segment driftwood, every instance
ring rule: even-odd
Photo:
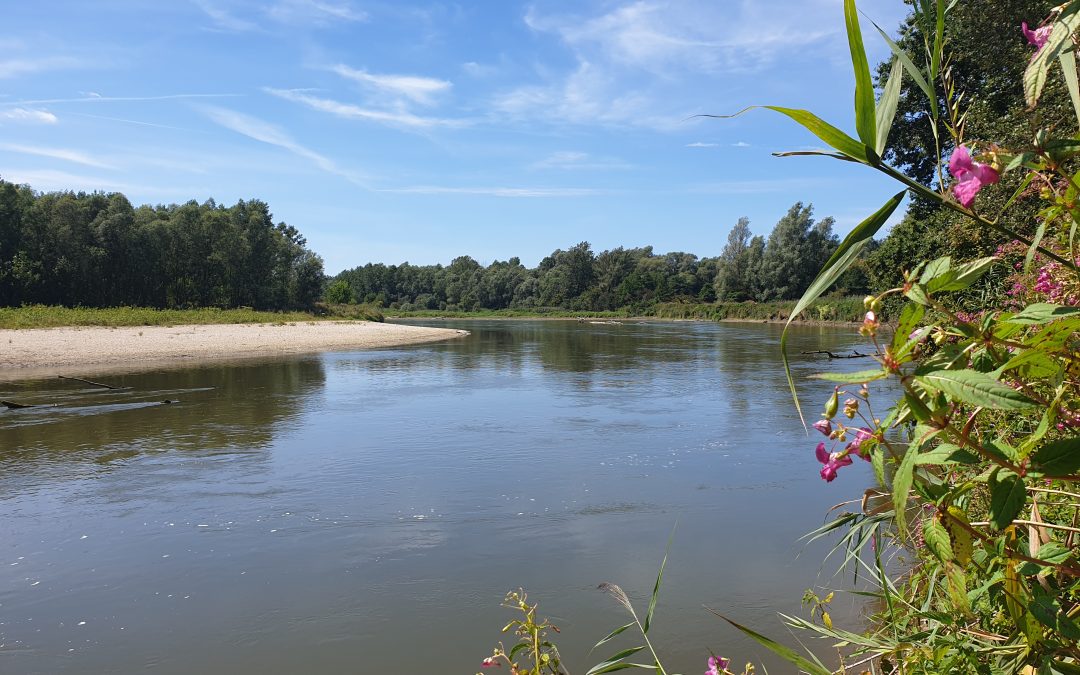
[[[823,354],[827,355],[831,359],[841,359],[864,358],[872,357],[874,355],[868,354],[863,354],[855,350],[850,355],[836,354],[826,350],[816,350],[814,351],[806,351],[800,352],[804,355]]]
[[[28,408],[36,406],[29,404],[23,404],[17,403],[10,401],[4,400],[0,400],[0,404],[9,409],[23,409]]]
[[[112,390],[127,389],[124,387],[118,387],[102,383],[87,380],[79,378],[60,375],[57,377],[61,379],[80,382],[91,385],[101,387]]]

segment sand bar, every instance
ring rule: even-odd
[[[335,350],[380,348],[445,340],[466,335],[468,331],[368,322],[321,322],[273,324],[240,324],[121,327],[71,327],[67,328],[0,330],[0,379],[12,380],[38,376],[46,369],[66,369],[80,372],[168,364],[182,365],[214,360],[277,356]]]

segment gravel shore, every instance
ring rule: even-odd
[[[167,327],[157,326],[113,328],[103,327],[79,327],[44,329],[0,330],[0,379],[20,379],[48,368],[99,369],[115,367],[136,368],[143,364],[188,363],[259,356],[274,356],[334,350],[378,348],[438,341],[467,335],[467,331],[369,322],[336,322],[322,321],[309,323],[192,325]]]

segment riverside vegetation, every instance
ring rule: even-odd
[[[952,233],[976,231],[993,254],[965,261],[948,256],[919,258],[903,269],[895,284],[866,297],[861,332],[875,352],[876,367],[854,372],[820,374],[831,387],[813,431],[826,438],[807,450],[820,464],[820,478],[832,484],[857,460],[872,465],[877,486],[856,491],[810,539],[839,535],[834,553],[870,590],[851,590],[874,601],[870,624],[847,629],[835,626],[829,609],[837,591],[807,591],[808,618],[784,616],[790,628],[827,644],[835,665],[829,666],[813,650],[795,651],[715,611],[719,617],[805,673],[1029,673],[1069,675],[1080,672],[1080,491],[1080,254],[1076,245],[1080,219],[1080,88],[1073,49],[1080,34],[1080,0],[1053,8],[1039,3],[1007,3],[1018,13],[988,12],[972,3],[916,0],[899,43],[880,31],[894,55],[879,72],[880,95],[876,97],[854,0],[844,0],[845,25],[855,74],[855,136],[851,136],[804,110],[768,107],[803,126],[831,149],[802,153],[857,163],[893,178],[904,188],[846,237],[804,293],[793,314],[817,298],[851,266],[909,191],[914,195],[906,227],[919,220],[958,225]],[[507,596],[507,605],[522,615],[507,626],[518,642],[499,646],[480,665],[531,674],[567,672],[549,633],[554,630],[520,591]],[[598,648],[632,630],[640,639],[589,669],[588,675],[633,668],[669,673],[649,636],[667,556],[643,615],[617,585],[602,585],[633,618],[599,641]],[[987,100],[1001,102],[1000,91],[984,97],[978,87],[1001,88],[1019,98],[1005,105],[1018,114],[1006,123],[983,116]],[[919,151],[888,151],[890,133],[897,125],[908,143],[913,121],[926,126]],[[889,379],[900,396],[885,408],[875,401],[868,384]],[[1006,291],[990,297],[971,290],[993,273],[1012,282]],[[732,672],[730,659],[702,650],[706,675]],[[898,324],[892,336],[882,334],[879,313],[889,299],[898,310]],[[977,23],[1007,26],[1010,47],[998,49],[993,32],[976,30]],[[993,62],[1004,53],[1015,58],[1002,82]],[[970,78],[973,64],[994,74],[990,79]],[[1029,51],[1017,57],[1015,46],[1026,40]],[[786,331],[780,346],[786,366]]]

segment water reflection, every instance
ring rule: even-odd
[[[595,584],[616,581],[636,598],[646,598],[671,528],[679,521],[655,631],[678,671],[702,670],[706,646],[750,659],[759,651],[708,619],[703,603],[775,632],[775,610],[797,612],[802,590],[820,579],[814,550],[797,559],[798,537],[817,525],[842,492],[816,479],[817,463],[790,403],[776,350],[779,328],[757,325],[446,321],[473,334],[464,339],[391,350],[331,353],[302,359],[115,376],[108,381],[131,389],[103,392],[53,380],[4,386],[3,398],[58,406],[0,412],[0,516],[8,528],[0,566],[0,670],[14,672],[125,672],[153,667],[158,672],[473,672],[507,618],[498,605],[504,591],[524,584],[563,628],[562,647],[573,664],[585,664],[590,645],[624,619]],[[791,351],[849,348],[859,341],[851,332],[814,328],[795,331]],[[797,376],[829,367],[821,361],[795,360]],[[858,482],[865,467],[853,466],[845,480]],[[807,395],[822,396],[828,386],[809,384]]]

